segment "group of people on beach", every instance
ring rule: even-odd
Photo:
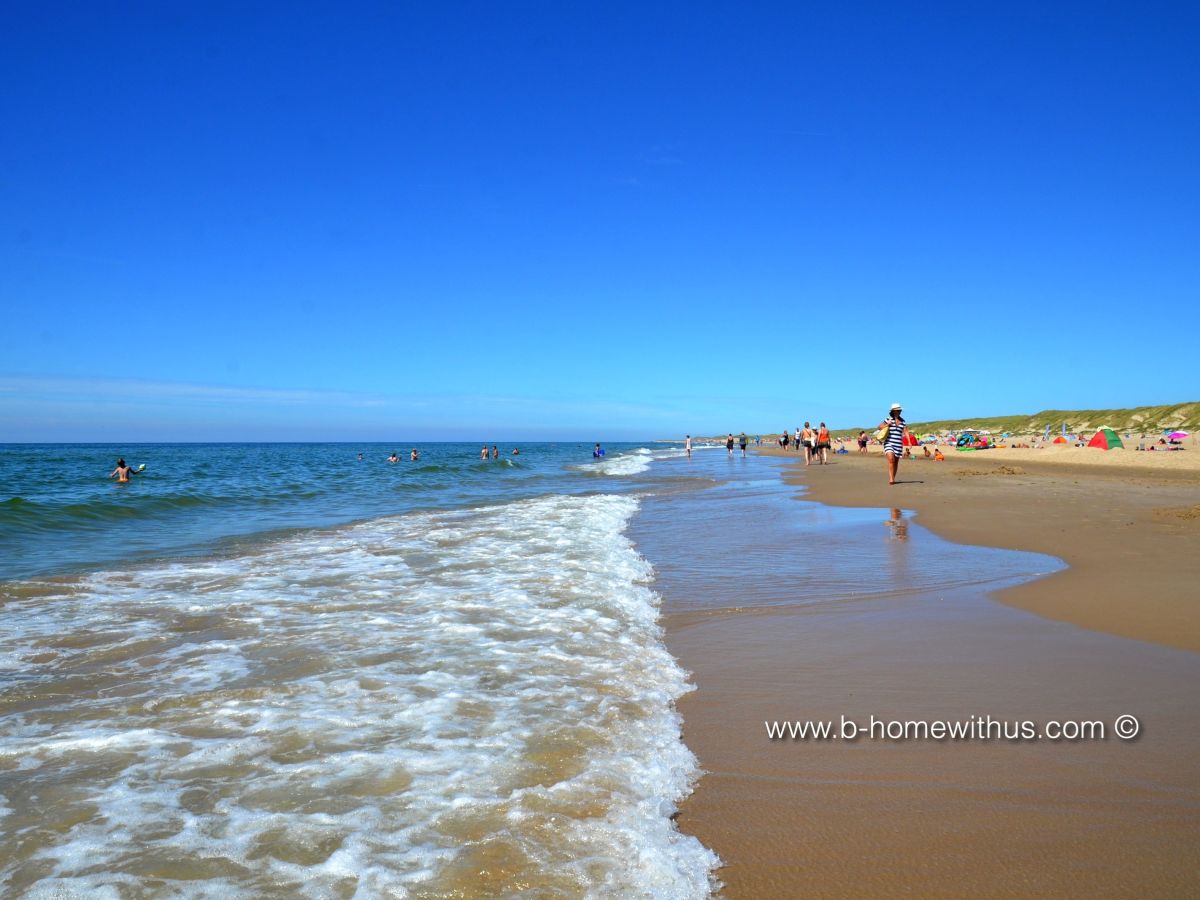
[[[815,460],[819,464],[827,464],[829,453],[832,447],[832,439],[825,422],[820,422],[818,428],[814,429],[809,421],[805,421],[803,428],[797,427],[793,439],[785,428],[781,434],[779,440],[779,445],[785,450],[791,449],[796,452],[803,452],[806,465],[811,465]]]

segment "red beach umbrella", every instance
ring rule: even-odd
[[[906,432],[903,437],[902,442],[902,446],[918,446],[920,442],[916,436],[911,432]]]

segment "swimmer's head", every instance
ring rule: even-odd
[[[117,461],[117,466],[120,467],[126,467],[126,463],[124,459],[120,457]]]

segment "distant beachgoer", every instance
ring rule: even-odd
[[[944,461],[945,457],[944,456],[940,448],[935,448],[934,455],[935,461]]]
[[[489,451],[487,445],[485,445],[481,448],[480,455],[480,460],[487,460],[489,457]]]
[[[687,457],[690,459],[692,455],[692,440],[689,434],[685,438],[685,448]]]
[[[359,452],[357,456],[358,461],[362,461],[364,458],[363,453]]]
[[[493,445],[491,449],[491,458],[494,460],[498,459],[499,455],[497,446]]]
[[[128,483],[132,475],[136,474],[136,470],[128,466],[123,458],[119,458],[116,463],[116,467],[108,477],[117,479],[118,483]]]
[[[860,454],[866,454],[869,440],[866,431],[860,431],[857,440]]]
[[[515,456],[520,455],[520,451],[519,448],[514,448],[511,455]]]
[[[801,428],[796,427],[793,445],[793,449],[798,452],[802,449],[802,433]],[[807,456],[807,449],[806,454]]]
[[[395,463],[399,462],[399,458],[394,450],[387,460],[390,463]]]
[[[785,451],[788,450],[790,438],[790,436],[786,429],[785,429],[780,438],[780,445]]]
[[[928,445],[923,445],[924,457],[927,458],[932,458],[932,454]]]
[[[729,433],[727,437],[727,453],[731,458],[733,454],[734,439],[732,433]]]
[[[740,434],[739,441],[740,448],[742,457],[745,458],[746,454],[748,440],[746,435],[744,432]]]
[[[601,458],[605,456],[605,451],[602,447],[600,443],[596,442],[593,452],[593,458]]]
[[[798,429],[798,442],[802,445],[804,453],[806,466],[812,462],[815,434],[810,424],[807,420],[804,424],[803,432]]]
[[[410,454],[410,460],[414,462],[419,460],[419,456],[418,452],[416,448],[412,448]]]
[[[815,446],[819,453],[821,465],[827,464],[828,460],[828,452],[831,446],[831,438],[825,423],[821,421],[817,434]]]
[[[895,484],[898,471],[898,465],[904,450],[903,440],[906,429],[905,421],[902,416],[902,407],[899,403],[891,405],[887,420],[880,423],[880,428],[888,427],[884,448],[888,466],[889,484]]]

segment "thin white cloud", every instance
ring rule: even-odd
[[[378,406],[387,404],[387,398],[350,392],[212,385],[132,379],[43,377],[35,376],[0,376],[0,392],[24,398],[47,397],[74,399],[95,398],[134,398],[148,400],[186,400],[194,402],[307,405],[335,403],[354,406]]]

